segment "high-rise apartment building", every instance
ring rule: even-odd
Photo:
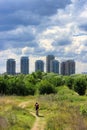
[[[61,74],[64,75],[68,75],[75,74],[75,61],[73,60],[66,60],[68,61],[63,61],[61,64]]]
[[[39,71],[44,72],[44,62],[41,60],[36,60],[35,65],[35,71]]]
[[[28,57],[24,57],[26,56],[22,57],[21,57],[20,70],[22,74],[29,74],[29,61]]]
[[[50,70],[51,72],[59,74],[59,64],[58,60],[52,60],[50,63]]]
[[[62,75],[66,75],[66,62],[65,61],[61,62],[60,71],[60,72]]]
[[[46,58],[46,72],[49,72],[47,73],[51,72],[51,61],[55,59],[54,55],[48,55]]]
[[[6,68],[7,74],[11,75],[15,75],[17,73],[15,71],[16,67],[16,63],[14,59],[8,59],[6,63]]]

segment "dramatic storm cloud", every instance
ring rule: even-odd
[[[56,56],[58,60],[67,59],[74,59],[76,62],[76,68],[77,73],[79,73],[83,71],[87,71],[87,18],[87,1],[85,0],[42,0],[44,1],[38,0],[13,0],[15,1],[9,0],[0,0],[0,57],[1,61],[0,66],[0,73],[5,72],[6,65],[6,59],[11,58],[12,58],[16,59],[17,63],[17,67],[19,67],[19,61],[21,56],[24,55],[29,56],[32,63],[34,65],[33,61],[38,58],[39,59],[43,59],[45,62],[45,56],[49,54],[52,54]],[[34,70],[31,65],[31,70],[34,71]]]

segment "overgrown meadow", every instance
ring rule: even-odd
[[[43,73],[38,71],[38,72],[33,73],[28,75],[17,75],[13,76],[5,75],[0,76],[0,130],[31,130],[32,126],[33,126],[36,119],[35,118],[31,113],[32,112],[36,113],[35,112],[35,110],[34,105],[36,101],[40,103],[39,115],[42,115],[38,118],[44,118],[45,122],[45,129],[43,130],[87,130],[87,76],[85,75],[80,75],[64,76],[51,73]]]

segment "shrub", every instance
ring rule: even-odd
[[[69,87],[67,88],[73,89],[74,79],[74,78],[68,76],[65,81],[65,84]]]
[[[42,80],[39,84],[39,90],[40,94],[45,94],[56,93],[55,87],[53,86],[54,85],[49,82],[50,81],[44,80]]]
[[[36,90],[34,86],[32,85],[33,86],[29,86],[28,89],[28,95],[34,95]]]
[[[80,109],[81,114],[85,116],[87,116],[87,107],[85,106],[81,106]]]
[[[84,95],[86,91],[86,86],[87,84],[85,79],[81,77],[79,77],[75,79],[74,84],[74,90],[80,95]]]

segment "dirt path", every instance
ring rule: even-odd
[[[33,112],[30,112],[34,117],[35,115],[36,120],[31,130],[44,130],[45,124],[45,119],[43,115],[36,116],[37,115]],[[18,105],[21,106],[19,107],[25,108],[28,104],[30,102],[26,101],[28,102],[24,102]]]
[[[45,122],[44,116],[36,116],[36,114],[32,112],[30,112],[32,115],[36,117],[36,121],[35,121],[34,125],[31,130],[44,130]]]

